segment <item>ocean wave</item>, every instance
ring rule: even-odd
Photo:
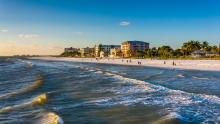
[[[23,103],[18,105],[10,106],[5,107],[0,109],[0,113],[7,113],[12,111],[19,110],[29,107],[39,106],[45,104],[48,98],[46,94],[42,94],[40,95],[36,97],[35,97],[29,101]]]
[[[202,80],[209,80],[209,78],[201,77],[192,76],[192,78]]]
[[[39,124],[64,124],[64,122],[62,118],[58,115],[56,113],[50,112],[46,114],[36,123]]]
[[[181,124],[181,120],[183,120],[183,117],[177,113],[175,112],[171,112],[171,113],[167,115],[152,123],[153,124]]]
[[[104,73],[101,71],[95,71],[97,72],[93,72],[99,74]]]
[[[219,104],[220,106],[220,99],[218,96],[212,95],[201,94],[191,93],[185,92],[185,91],[170,89],[166,87],[158,85],[156,85],[143,81],[131,78],[124,77],[120,75],[111,73],[109,72],[105,72],[104,74],[116,79],[119,80],[118,83],[125,83],[133,84],[128,86],[123,86],[109,89],[109,91],[111,91],[115,93],[116,94],[122,94],[111,99],[109,99],[109,103],[112,104],[115,102],[114,104],[121,104],[125,103],[126,105],[133,103],[141,102],[144,104],[159,104],[163,105],[170,104],[178,104],[185,105],[202,103],[206,101],[210,103]],[[100,106],[103,102],[103,105],[108,104],[108,103],[105,98],[104,102],[101,100],[97,100],[97,102]],[[134,95],[136,93],[146,93],[143,98],[138,97]],[[130,94],[128,93],[132,94],[132,95],[128,97],[122,95]]]
[[[32,68],[33,64],[31,61],[21,60],[19,60],[23,63],[25,63],[27,68]]]
[[[23,88],[16,91],[13,91],[13,92],[1,95],[0,94],[0,99],[4,99],[16,96],[17,95],[23,94],[29,92],[30,92],[40,87],[40,85],[41,87],[43,83],[43,79],[40,75],[35,82],[33,84],[29,85],[28,86]]]
[[[177,77],[183,78],[186,77],[182,74],[178,74]]]

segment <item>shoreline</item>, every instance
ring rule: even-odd
[[[28,59],[48,60],[55,61],[61,61],[78,62],[91,63],[102,64],[121,65],[125,65],[130,66],[128,65],[134,66],[153,67],[171,69],[179,69],[190,70],[209,71],[220,71],[220,60],[159,60],[141,59],[121,59],[123,58],[117,59],[111,59],[105,58],[96,60],[95,58],[77,58],[59,57],[28,57]]]

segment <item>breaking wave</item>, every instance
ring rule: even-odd
[[[182,74],[178,74],[177,77],[183,78],[186,77]]]
[[[86,104],[94,104],[100,106],[108,106],[123,105],[127,106],[136,104],[151,105],[157,105],[161,106],[172,105],[173,108],[175,108],[174,113],[175,111],[179,112],[182,107],[187,106],[192,106],[201,105],[204,107],[202,108],[196,108],[196,110],[202,113],[206,113],[207,114],[202,116],[206,117],[208,115],[212,116],[216,116],[216,114],[220,111],[213,109],[209,111],[211,112],[207,112],[208,109],[212,109],[207,106],[212,105],[214,105],[212,104],[219,106],[220,104],[220,99],[218,96],[212,95],[201,94],[191,93],[179,90],[170,89],[166,87],[158,85],[156,85],[143,81],[131,78],[124,77],[120,75],[111,73],[109,72],[105,72],[104,75],[105,75],[118,80],[117,83],[121,84],[125,84],[127,85],[122,85],[108,89],[105,89],[105,91],[108,90],[116,94],[115,96],[98,99],[87,102]],[[155,121],[155,124],[159,124],[163,122],[167,122],[172,121],[176,122],[182,119],[182,117],[176,114],[171,114],[167,116],[166,116],[156,123]]]
[[[184,120],[184,117],[183,117],[177,113],[175,112],[171,112],[171,113],[167,115],[152,123],[153,124],[181,124],[181,120]]]
[[[56,113],[50,112],[44,115],[43,116],[37,123],[38,124],[64,124],[64,122],[62,118],[58,115]]]
[[[185,105],[202,103],[205,101],[210,102],[208,103],[219,104],[220,106],[220,99],[218,96],[212,95],[201,94],[191,93],[179,90],[170,89],[166,87],[149,83],[145,81],[125,77],[118,74],[116,74],[109,72],[104,72],[99,69],[98,73],[102,74],[111,78],[113,78],[119,80],[118,83],[125,84],[130,84],[132,85],[127,85],[120,87],[114,87],[109,89],[105,89],[105,91],[107,90],[115,93],[116,94],[127,94],[142,93],[146,93],[148,94],[143,97],[129,96],[117,97],[107,98],[95,100],[91,101],[91,103],[98,103],[100,106],[102,102],[104,104],[102,105],[109,104],[107,105],[124,104],[129,105],[133,103],[136,103],[141,102],[144,104],[163,104],[161,105],[170,104],[180,104]],[[183,77],[185,76],[181,74],[178,76]],[[159,94],[163,94],[164,95],[159,95]]]
[[[5,107],[0,109],[0,113],[7,113],[13,111],[24,109],[28,107],[40,106],[41,105],[45,104],[48,98],[46,94],[42,94],[32,99],[31,100],[18,105],[10,106]]]

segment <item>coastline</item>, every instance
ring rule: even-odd
[[[107,59],[109,58],[100,59],[96,60],[95,58],[77,58],[59,57],[30,57],[27,59],[37,59],[41,60],[58,61],[68,61],[77,62],[92,63],[103,64],[122,65],[141,66],[150,67],[154,67],[172,69],[178,69],[191,70],[210,71],[220,71],[220,60],[159,60],[141,59],[131,59],[131,61],[130,63],[130,59],[126,59],[122,58],[118,59]],[[138,63],[139,61],[139,65]],[[174,64],[176,65],[173,65]]]

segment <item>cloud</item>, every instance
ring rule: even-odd
[[[80,35],[84,35],[84,32],[74,32],[74,34],[82,36]]]
[[[6,29],[0,29],[0,33],[1,32],[5,33],[9,31]]]
[[[29,39],[38,38],[40,36],[37,34],[19,34],[18,37],[20,38]]]
[[[120,26],[126,26],[130,25],[130,22],[126,21],[122,21],[121,23],[120,21]]]

